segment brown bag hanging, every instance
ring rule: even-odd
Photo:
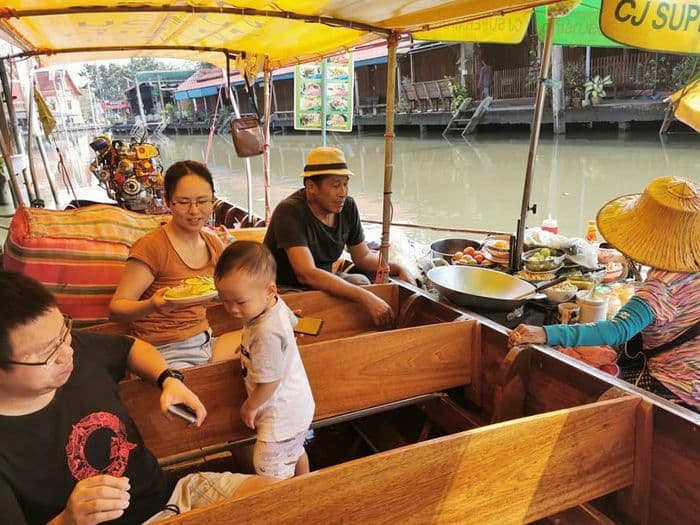
[[[231,121],[231,133],[236,152],[239,157],[247,157],[261,155],[264,150],[264,143],[263,136],[259,121],[256,116],[246,116]]]
[[[255,112],[254,116],[241,117],[231,121],[231,129],[232,137],[238,157],[247,157],[261,155],[264,150],[264,140],[260,123],[260,113],[258,109],[252,86],[249,82],[248,75],[243,73],[246,92],[249,98],[251,104]]]

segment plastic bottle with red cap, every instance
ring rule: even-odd
[[[541,226],[541,230],[550,232],[554,234],[558,234],[559,230],[558,229],[558,225],[556,219],[551,219],[553,218],[549,217],[543,221]]]

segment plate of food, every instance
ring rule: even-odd
[[[218,294],[212,278],[200,276],[184,279],[180,285],[173,287],[165,293],[164,297],[167,301],[180,304],[193,304],[207,301],[215,298]]]

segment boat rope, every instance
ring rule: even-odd
[[[387,282],[388,277],[390,274],[390,268],[389,261],[384,261],[383,256],[383,252],[389,253],[391,243],[386,241],[382,233],[380,248],[378,255],[378,261],[377,270],[375,275],[374,284],[383,284]],[[393,204],[390,200],[389,205],[389,225],[393,220]],[[390,195],[393,193],[391,192],[384,192],[384,195]]]
[[[208,166],[208,161],[211,149],[216,128],[216,122],[219,108],[221,101],[222,94],[222,90],[218,90],[218,95],[214,115],[212,119],[211,124],[207,146],[204,160],[204,164]]]

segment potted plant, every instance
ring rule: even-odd
[[[581,68],[578,63],[570,63],[565,66],[564,75],[564,81],[566,94],[568,101],[569,107],[582,108],[583,84],[583,76]]]
[[[591,101],[589,102],[593,105],[597,105],[600,103],[600,99],[606,97],[605,87],[612,84],[612,80],[610,74],[603,77],[597,75],[585,82],[584,85],[585,93],[584,98]]]

